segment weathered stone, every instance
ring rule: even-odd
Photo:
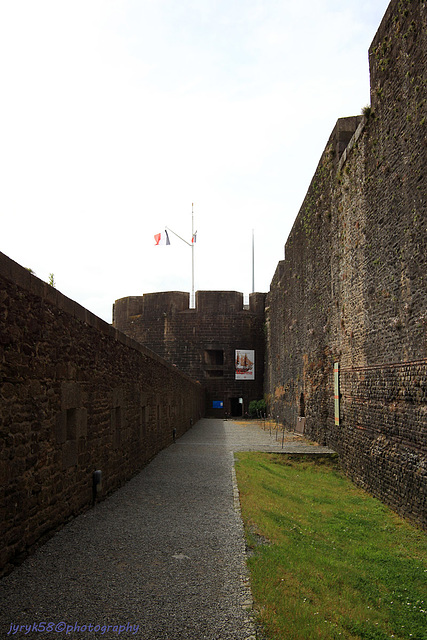
[[[78,318],[74,305],[58,292],[41,300],[48,288],[33,283],[34,276],[30,276],[28,290],[22,286],[29,279],[21,267],[0,253],[0,334],[7,337],[2,343],[0,361],[0,519],[3,528],[0,573],[10,569],[14,558],[37,543],[38,539],[92,505],[92,474],[95,468],[103,470],[103,489],[96,499],[102,499],[129,479],[162,448],[174,440],[170,420],[172,414],[179,436],[204,414],[204,390],[200,385],[159,357],[102,322],[96,322],[96,327]],[[112,402],[114,389],[120,389],[113,400],[120,403],[121,420],[112,432],[111,413],[118,406]],[[22,345],[31,345],[32,358]],[[27,341],[30,330],[34,343]],[[117,446],[111,447],[114,436]],[[65,309],[72,309],[72,316]]]
[[[206,387],[208,415],[221,417],[226,414],[237,415],[247,412],[251,400],[259,400],[263,397],[264,355],[265,348],[264,325],[264,303],[266,294],[260,293],[251,294],[249,308],[244,308],[242,293],[231,291],[197,291],[195,295],[195,308],[189,308],[189,293],[169,292],[153,293],[116,300],[114,306],[114,326],[168,360],[190,376],[200,381]],[[235,349],[249,349],[255,351],[255,380],[235,380]],[[213,408],[213,401],[222,401],[223,408]]]
[[[324,151],[285,248],[285,259],[278,264],[267,300],[267,388],[272,413],[294,429],[298,416],[306,416],[306,432],[311,438],[336,449],[349,476],[400,512],[427,527],[427,448],[427,409],[425,391],[427,383],[427,348],[425,320],[427,305],[427,189],[426,185],[427,161],[426,123],[427,5],[422,2],[406,2],[404,13],[398,0],[391,2],[369,51],[371,78],[371,113],[364,117],[339,119]],[[334,361],[340,364],[340,425],[334,422]]]

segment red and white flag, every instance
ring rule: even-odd
[[[168,234],[166,230],[162,232],[154,235],[155,243],[156,246],[163,245],[170,245],[169,235]]]
[[[193,233],[192,238],[192,242],[193,244],[196,243],[197,231]]]

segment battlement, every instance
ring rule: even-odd
[[[264,314],[266,293],[255,292],[249,295],[249,308],[244,306],[243,293],[234,291],[197,291],[195,295],[195,308],[190,310],[190,296],[188,292],[170,291],[166,292],[147,293],[141,296],[130,296],[116,300],[113,306],[113,325],[117,327],[121,326],[131,318],[137,316],[142,316],[147,319],[156,318],[162,315],[173,315],[181,312],[185,312],[232,315],[241,312],[260,314]]]

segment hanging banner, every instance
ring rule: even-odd
[[[340,406],[339,399],[340,401],[339,394],[339,364],[337,361],[334,365],[334,394],[335,416],[335,425],[340,426]]]
[[[235,350],[235,380],[255,380],[255,350]]]

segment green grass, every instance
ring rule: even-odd
[[[427,537],[424,532],[412,526],[348,480],[340,470],[336,458],[306,456],[297,458],[285,455],[254,453],[239,453],[236,466],[242,513],[248,547],[252,550],[248,558],[253,596],[259,621],[270,640],[345,640],[386,640],[390,639],[427,640]]]

